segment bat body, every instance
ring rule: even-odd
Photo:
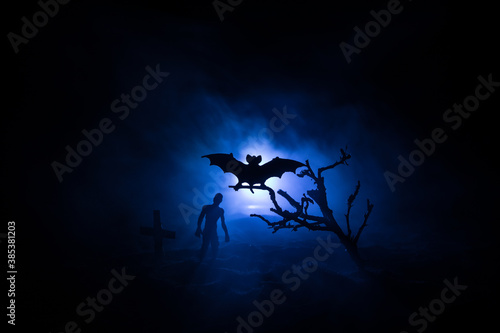
[[[238,182],[234,187],[235,191],[241,188],[243,183],[248,183],[253,194],[252,188],[256,184],[265,185],[266,180],[272,177],[280,177],[286,172],[295,172],[297,168],[305,166],[303,163],[296,161],[277,157],[263,165],[258,165],[262,160],[262,156],[253,156],[247,155],[246,160],[248,164],[241,162],[234,158],[232,153],[230,154],[213,154],[201,156],[209,158],[210,162],[210,165],[215,165],[221,168],[226,173],[232,173],[238,178]]]

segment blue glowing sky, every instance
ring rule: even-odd
[[[233,191],[226,186],[235,185],[236,177],[222,172],[200,156],[213,153],[232,153],[242,161],[247,154],[262,155],[264,163],[277,156],[305,162],[307,158],[315,169],[336,162],[341,147],[353,155],[348,166],[340,166],[325,173],[329,204],[341,225],[348,197],[360,179],[361,190],[352,213],[354,221],[361,221],[367,197],[376,205],[364,240],[387,245],[389,241],[411,244],[407,240],[447,237],[449,230],[459,231],[453,218],[473,217],[471,212],[459,213],[453,208],[479,204],[474,194],[478,182],[465,181],[463,175],[487,163],[464,162],[463,156],[480,156],[487,159],[487,131],[473,119],[469,124],[477,135],[455,136],[409,178],[394,195],[389,189],[382,173],[396,168],[398,154],[406,155],[415,148],[413,140],[424,137],[442,122],[439,118],[447,107],[464,96],[463,92],[479,73],[488,73],[489,68],[463,70],[462,62],[452,63],[447,56],[422,57],[419,52],[429,52],[428,39],[459,35],[442,24],[443,6],[436,6],[432,12],[408,11],[405,19],[374,42],[352,64],[346,65],[337,42],[351,36],[342,29],[325,29],[321,22],[341,23],[344,17],[329,18],[330,13],[315,12],[309,23],[292,19],[303,14],[299,5],[289,7],[298,16],[283,17],[278,29],[271,19],[257,31],[254,24],[244,24],[265,13],[254,7],[249,20],[230,20],[226,22],[192,21],[147,6],[131,7],[106,3],[98,13],[88,5],[78,5],[79,15],[60,16],[64,29],[45,30],[27,46],[36,50],[36,57],[26,53],[12,63],[24,73],[16,86],[23,87],[20,108],[9,120],[5,134],[20,146],[6,148],[8,159],[17,162],[8,168],[13,180],[34,186],[17,194],[18,202],[29,202],[34,212],[54,221],[45,228],[71,232],[84,243],[98,232],[105,233],[94,245],[103,247],[116,229],[125,236],[117,238],[121,245],[133,247],[137,227],[151,223],[152,209],[160,209],[165,225],[178,231],[180,246],[188,244],[194,231],[196,216],[191,214],[188,225],[178,208],[180,204],[192,206],[210,201],[215,192],[223,192],[228,223],[234,232],[250,213],[269,214],[271,203],[266,192]],[[62,184],[58,184],[49,164],[64,157],[64,146],[79,143],[82,129],[94,129],[104,116],[116,120],[116,130],[105,137],[103,141]],[[110,110],[111,102],[143,80],[145,67],[158,64],[171,75],[121,122]],[[281,179],[271,178],[266,185],[286,191],[296,198],[313,186],[311,180],[286,173]],[[279,132],[263,134],[275,114],[274,109],[283,112],[284,107],[295,117]],[[413,31],[416,22],[426,22],[417,35],[409,37],[404,31]],[[49,115],[51,120],[46,126],[39,126]],[[355,10],[347,10],[348,15],[358,17]],[[494,174],[493,168],[489,167],[483,174]],[[476,140],[473,145],[466,142],[469,138]],[[387,46],[389,40],[399,47]],[[22,117],[30,113],[30,122]]]
[[[247,0],[222,2],[242,2],[221,23],[211,1],[102,0],[97,1],[70,1],[18,52],[6,52],[6,106],[2,118],[3,221],[17,221],[19,272],[19,324],[37,323],[38,331],[61,332],[68,320],[76,319],[74,307],[88,297],[102,294],[113,268],[125,267],[138,277],[81,332],[165,332],[179,324],[185,332],[236,332],[236,318],[256,311],[253,300],[264,300],[275,287],[290,290],[281,275],[310,257],[321,238],[333,233],[284,229],[273,234],[264,222],[249,214],[264,214],[270,221],[277,221],[267,191],[228,188],[238,180],[200,156],[216,153],[231,153],[242,162],[247,155],[262,155],[262,164],[278,157],[310,163],[314,170],[338,161],[341,147],[353,156],[348,163],[324,172],[329,208],[344,231],[347,202],[359,179],[361,187],[350,216],[353,232],[361,225],[368,198],[375,206],[358,243],[360,255],[367,257],[379,277],[364,281],[347,253],[341,246],[295,294],[287,293],[288,300],[256,332],[320,331],[325,325],[339,332],[400,332],[408,327],[408,315],[439,297],[443,279],[456,277],[471,287],[435,321],[429,331],[456,331],[445,324],[453,321],[460,327],[464,319],[487,328],[468,331],[488,331],[487,318],[496,319],[495,306],[477,306],[491,303],[498,279],[492,263],[498,262],[497,215],[499,174],[496,152],[498,88],[457,130],[446,132],[450,136],[392,193],[383,173],[397,171],[399,162],[417,148],[414,140],[427,139],[434,128],[445,127],[442,114],[475,91],[479,75],[492,76],[498,82],[498,11],[464,1],[400,1],[404,9],[348,63],[338,45],[355,40],[355,26],[362,26],[393,0],[324,2]],[[194,237],[199,210],[219,192],[225,196],[221,204],[231,240],[226,244],[219,226],[220,255],[214,266],[197,261],[202,239]],[[85,138],[82,131],[96,129],[103,119],[110,119],[115,127],[60,183],[51,166],[54,161],[65,162],[66,147],[77,147]],[[170,73],[123,119],[113,110],[112,103],[145,82],[148,67]],[[23,18],[31,18],[41,3],[56,4],[55,0],[5,2],[5,33],[20,32]],[[176,232],[176,238],[164,240],[165,257],[153,261],[153,239],[140,234],[140,227],[153,225],[153,210],[159,210],[164,228]],[[312,180],[289,173],[265,182],[276,191],[282,189],[297,200],[315,186]],[[284,209],[293,209],[281,196],[276,197]],[[320,215],[317,205],[311,205],[308,213]]]

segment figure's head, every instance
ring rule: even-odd
[[[248,154],[247,153],[246,160],[249,164],[257,164],[257,166],[260,162],[261,164],[262,158],[259,154],[259,156],[252,156]]]
[[[213,203],[218,205],[219,204],[222,202],[223,196],[221,193],[217,193],[214,197],[213,199]]]

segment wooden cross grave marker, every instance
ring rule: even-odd
[[[170,231],[163,229],[160,220],[160,210],[153,210],[153,227],[140,227],[140,234],[148,236],[152,236],[154,241],[154,248],[155,254],[163,254],[163,241],[162,243],[163,238],[174,239],[176,235],[174,231]]]

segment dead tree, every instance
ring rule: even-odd
[[[302,178],[307,176],[313,180],[317,188],[307,191],[298,202],[283,190],[278,190],[277,193],[288,201],[295,211],[289,211],[281,208],[276,199],[275,191],[271,188],[265,185],[252,188],[257,189],[267,190],[269,194],[274,207],[269,210],[281,217],[279,221],[271,222],[263,216],[258,214],[252,214],[249,216],[261,218],[272,229],[274,233],[281,229],[290,229],[295,232],[300,228],[305,228],[316,231],[329,231],[335,234],[348,252],[350,256],[360,269],[364,269],[364,260],[359,256],[357,244],[362,232],[367,225],[367,221],[374,207],[367,198],[367,208],[362,224],[356,233],[352,232],[350,220],[350,214],[353,203],[359,193],[360,185],[359,180],[354,191],[347,200],[347,210],[345,215],[346,227],[346,233],[342,230],[328,205],[327,196],[327,191],[324,182],[323,172],[334,168],[340,165],[346,165],[351,156],[341,149],[341,155],[338,161],[326,167],[319,168],[316,173],[312,169],[307,159],[306,164],[307,169],[303,170],[297,175]],[[308,213],[309,205],[316,203],[321,210],[322,216],[316,216]]]

